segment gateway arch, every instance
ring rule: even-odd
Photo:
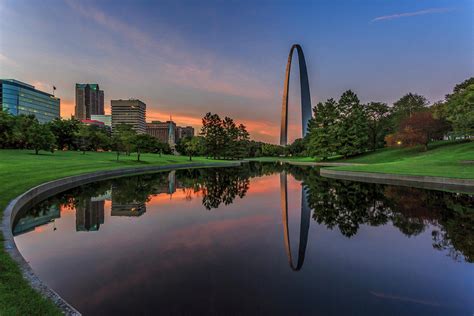
[[[299,44],[294,44],[291,48],[288,58],[286,69],[282,106],[281,124],[280,145],[285,146],[287,143],[288,117],[288,96],[290,77],[292,57],[295,49],[297,50],[298,54],[299,68],[300,78],[301,100],[302,124],[302,134],[304,138],[308,131],[308,123],[312,116],[311,112],[312,110],[309,83],[306,64],[302,48]]]

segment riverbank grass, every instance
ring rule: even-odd
[[[367,172],[407,175],[432,176],[450,178],[474,179],[474,142],[459,143],[445,142],[433,144],[428,151],[424,151],[420,148],[388,148],[349,159],[343,160],[337,160],[337,162],[345,162],[367,164],[365,165],[335,167],[331,169],[337,170]]]
[[[121,155],[119,161],[116,161],[116,154],[111,152],[88,152],[84,155],[80,152],[58,151],[54,153],[43,153],[37,155],[27,150],[0,150],[0,216],[4,217],[3,212],[9,201],[31,188],[45,182],[65,177],[101,170],[110,170],[122,168],[139,167],[155,165],[165,165],[181,163],[189,163],[189,158],[184,156],[149,154],[142,154],[140,163],[134,153],[130,156]],[[46,299],[33,289],[29,285],[23,277],[19,268],[6,252],[2,245],[0,253],[0,315],[61,315],[59,309],[50,301]],[[195,157],[192,162],[216,162],[205,158]],[[2,234],[0,238],[3,242]]]

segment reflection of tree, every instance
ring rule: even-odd
[[[313,219],[319,223],[324,224],[331,229],[337,226],[343,235],[350,237],[356,234],[361,224],[369,224],[375,226],[384,224],[388,221],[389,215],[386,210],[383,200],[379,199],[382,193],[376,185],[369,185],[357,182],[341,181],[321,177],[317,174],[317,170],[312,170],[303,182],[308,188],[308,202],[313,211]]]
[[[250,181],[248,173],[245,172],[245,169],[237,168],[223,168],[213,169],[199,169],[194,187],[197,190],[202,191],[203,197],[202,203],[206,209],[218,208],[221,204],[228,205],[232,203],[236,197],[243,198],[248,190]]]
[[[304,178],[304,183],[308,188],[308,202],[313,211],[313,219],[331,229],[337,226],[343,235],[350,237],[356,234],[361,224],[368,224],[374,226],[384,224],[389,221],[403,233],[408,236],[415,236],[423,232],[430,224],[437,228],[432,232],[434,248],[447,251],[449,255],[455,259],[463,258],[470,262],[474,262],[474,197],[469,195],[419,189],[406,187],[390,186],[337,180],[320,177],[315,169],[310,169]]]

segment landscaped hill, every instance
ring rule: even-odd
[[[374,152],[343,160],[335,160],[338,162],[364,163],[368,165],[335,167],[336,170],[371,172],[414,175],[419,175],[470,179],[474,179],[474,147],[474,142],[459,143],[447,142],[439,142],[431,145],[428,151],[423,151],[421,147],[407,148],[385,148]]]

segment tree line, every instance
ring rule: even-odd
[[[296,155],[317,157],[324,159],[337,155],[348,157],[387,146],[416,146],[420,145],[427,151],[429,142],[446,138],[454,140],[463,139],[471,139],[474,134],[474,76],[455,86],[452,93],[445,96],[444,101],[439,101],[431,105],[424,96],[413,93],[408,93],[402,97],[391,106],[381,102],[370,102],[366,104],[361,103],[356,93],[350,90],[344,92],[338,100],[331,98],[323,102],[319,102],[313,109],[313,117],[310,121],[307,136],[303,139],[298,139],[293,143],[283,148],[276,145],[265,145],[265,153],[270,156],[289,155]]]
[[[52,153],[56,150],[67,150],[80,151],[84,154],[88,151],[115,151],[117,155],[117,161],[121,153],[128,155],[133,152],[137,152],[137,159],[140,160],[140,155],[145,152],[162,153],[167,154],[171,153],[171,149],[168,144],[158,141],[158,139],[146,134],[137,134],[130,125],[122,124],[117,126],[113,133],[105,128],[94,125],[87,125],[75,119],[64,119],[58,118],[48,123],[42,124],[38,122],[34,115],[22,115],[14,116],[0,110],[0,148],[23,149],[33,149],[36,155],[41,151],[48,151]]]

